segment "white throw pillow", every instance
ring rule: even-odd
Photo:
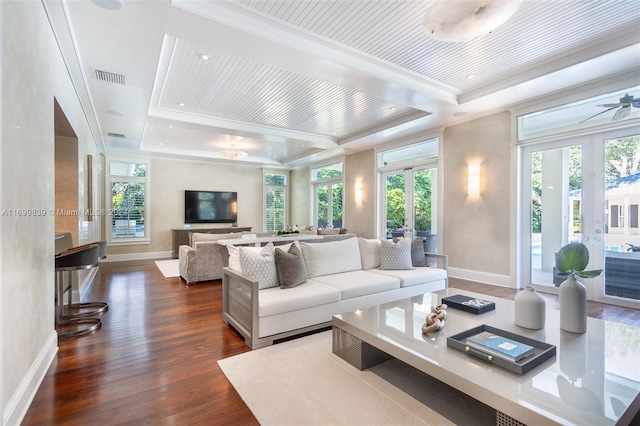
[[[242,273],[242,269],[240,261],[239,249],[241,246],[227,245],[227,249],[229,256],[228,264],[231,269],[233,269],[239,273]],[[264,247],[243,246],[243,248],[247,249],[252,250],[258,253],[262,252]],[[282,245],[276,246],[287,252],[291,246],[292,243]],[[299,247],[298,243],[296,240],[294,243]],[[264,246],[267,247],[267,245]]]
[[[378,239],[366,239],[358,236],[358,242],[361,258],[362,269],[364,270],[376,268],[380,267],[380,251],[381,241]]]
[[[240,247],[239,252],[240,262],[243,275],[252,280],[258,281],[259,290],[279,286],[276,265],[274,256],[275,252],[273,244],[271,242],[263,247],[257,247],[258,252],[255,247]]]
[[[360,254],[357,238],[349,238],[344,240],[318,243],[310,243],[300,242],[301,247],[307,270],[308,277],[321,276],[362,269]]]
[[[411,251],[412,239],[408,238],[402,238],[395,242],[385,239],[381,240],[380,255],[380,270],[409,270],[414,269],[412,264]]]

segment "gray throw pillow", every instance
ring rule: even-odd
[[[423,245],[422,238],[417,238],[412,241],[411,250],[411,260],[413,266],[426,266],[425,250]]]
[[[380,255],[380,261],[381,261],[379,269],[384,270],[407,270],[414,269],[411,260],[411,253],[412,239],[408,238],[401,238],[397,243],[391,240],[381,240]]]
[[[279,285],[284,289],[294,287],[307,281],[307,272],[303,256],[295,244],[292,244],[287,253],[279,248],[275,248],[275,259]]]

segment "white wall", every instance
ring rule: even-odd
[[[377,238],[376,221],[376,179],[375,156],[374,150],[368,150],[366,151],[354,154],[345,157],[344,184],[345,185],[343,206],[344,210],[344,226],[354,233],[364,238]],[[361,199],[356,203],[356,182],[361,189]]]
[[[452,276],[500,285],[514,285],[515,282],[510,270],[510,211],[512,202],[511,197],[511,116],[508,111],[462,124],[445,129],[443,137],[443,218],[443,253],[449,255],[450,272]],[[481,195],[476,198],[467,196],[467,163],[476,161],[481,163]]]
[[[0,178],[2,182],[1,209],[35,209],[46,214],[37,216],[3,215],[0,264],[2,283],[0,292],[2,349],[2,408],[4,424],[19,424],[57,350],[57,336],[54,329],[54,245],[55,219],[50,210],[54,208],[54,97],[58,101],[79,139],[79,157],[86,159],[87,154],[97,154],[95,144],[56,42],[42,3],[31,1],[21,2],[2,2],[2,131],[0,159]],[[88,233],[89,238],[95,237],[96,232],[92,224]],[[86,178],[84,169],[80,169],[79,180]]]
[[[150,213],[151,243],[146,245],[108,246],[108,259],[134,258],[141,254],[150,254],[158,256],[169,256],[171,249],[171,229],[181,229],[184,225],[184,190],[236,191],[238,195],[238,227],[252,227],[252,231],[261,232],[263,228],[263,178],[262,169],[244,166],[228,166],[204,162],[166,159],[152,159],[150,165]],[[202,228],[229,227],[231,224],[193,224],[193,229]]]

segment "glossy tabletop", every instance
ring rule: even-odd
[[[640,328],[618,323],[589,318],[587,334],[577,334],[559,329],[559,311],[547,305],[545,329],[531,330],[514,325],[514,303],[510,300],[490,297],[457,289],[447,289],[438,292],[334,316],[333,324],[345,331],[486,404],[526,424],[532,425],[551,424],[606,425],[629,421],[640,403]],[[447,346],[447,337],[465,331],[481,324],[485,324],[555,345],[558,354],[522,376]],[[447,311],[446,327],[442,330],[423,336],[421,328],[431,307],[439,304],[443,296],[464,294],[495,302],[496,310],[477,315],[450,308]]]

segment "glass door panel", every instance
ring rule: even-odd
[[[407,222],[406,207],[405,172],[390,174],[385,176],[385,188],[386,236],[388,238],[403,236]]]
[[[323,228],[327,227],[328,221],[329,204],[328,189],[328,185],[317,185],[316,188],[316,197],[317,213],[316,226],[319,228]]]
[[[413,227],[416,237],[422,239],[425,251],[435,253],[437,250],[437,239],[436,231],[437,227],[436,218],[436,208],[435,197],[437,190],[437,169],[421,169],[413,172],[413,191],[414,195],[413,208]]]
[[[343,190],[343,183],[335,183],[331,185],[332,195],[332,228],[342,228],[343,221],[342,216],[343,208],[342,210]]]
[[[639,225],[640,185],[640,135],[609,139],[604,140],[604,205],[605,217],[603,230],[604,236],[604,291],[599,293],[607,296],[618,297],[635,300],[640,300],[640,229]],[[598,241],[601,237],[597,235],[593,238]]]
[[[531,283],[549,287],[558,286],[565,279],[555,273],[555,253],[565,244],[570,241],[581,241],[581,218],[580,209],[582,193],[582,150],[580,145],[574,145],[535,151],[530,154],[531,185],[529,189],[531,202],[530,207],[530,239],[531,243],[530,258],[530,269]]]

